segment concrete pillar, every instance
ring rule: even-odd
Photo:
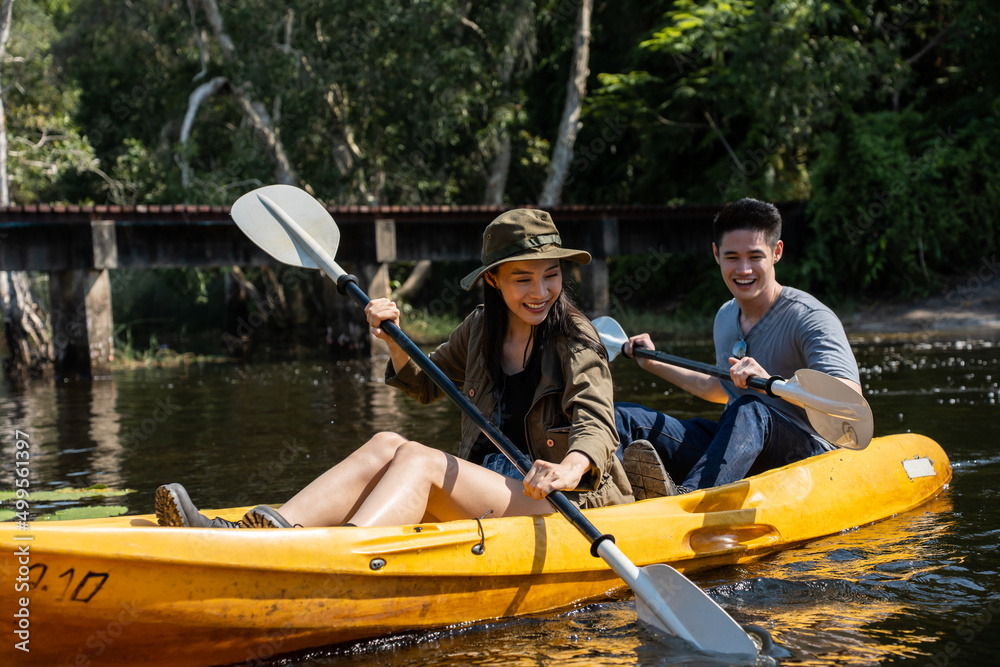
[[[52,272],[49,279],[53,336],[54,368],[56,379],[70,378],[79,379],[106,379],[111,377],[111,363],[114,354],[113,341],[113,322],[111,306],[111,290],[108,269],[98,271],[90,270],[75,270]]]
[[[375,245],[377,265],[370,265],[363,267],[364,280],[368,283],[366,291],[371,299],[391,297],[391,291],[389,271],[390,264],[396,261],[397,257],[395,220],[389,219],[376,219],[375,224]],[[372,357],[388,355],[388,348],[385,342],[370,335],[370,352]]]
[[[595,246],[587,249],[593,256],[591,263],[580,267],[581,292],[580,296],[581,304],[586,313],[592,317],[607,314],[610,302],[609,273],[607,257],[619,254],[618,237],[618,218],[606,217],[597,223],[593,236],[596,241]]]
[[[81,379],[111,379],[111,361],[114,357],[113,334],[114,329],[111,296],[112,292],[108,270],[118,267],[117,250],[114,221],[94,220],[91,224],[92,268],[51,272],[49,281],[52,319],[54,366],[56,379],[70,378]]]
[[[371,299],[382,298],[389,298],[391,295],[391,290],[389,276],[389,263],[382,263],[378,265],[366,266],[364,272],[367,278],[370,272],[373,274],[370,280],[366,291]],[[369,333],[370,341],[370,351],[372,357],[388,355],[388,348],[387,344]]]
[[[606,259],[594,257],[589,265],[580,266],[580,299],[582,308],[591,318],[607,314],[610,300],[609,285],[609,271]]]

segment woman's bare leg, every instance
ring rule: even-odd
[[[523,494],[523,482],[508,478],[444,452],[410,441],[396,448],[393,459],[365,500],[349,520],[359,526],[399,525],[417,523],[427,519],[442,521],[479,517],[492,510],[491,517],[542,514],[554,511],[547,500],[537,501]]]
[[[377,434],[349,456],[306,486],[280,508],[280,514],[291,523],[309,527],[342,525],[356,512],[370,492],[379,483],[400,446],[408,441],[396,433],[382,432]]]

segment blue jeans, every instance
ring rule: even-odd
[[[717,422],[701,418],[679,420],[634,403],[615,403],[615,421],[621,444],[616,454],[621,458],[625,447],[634,440],[643,439],[650,441],[656,450],[672,480],[680,486],[697,489],[726,484],[827,451],[820,441],[768,406],[756,396],[745,395],[728,405]]]
[[[517,480],[523,480],[524,476],[508,458],[502,453],[492,453],[486,455],[481,465],[486,468],[503,476]]]

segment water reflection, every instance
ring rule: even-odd
[[[913,511],[870,525],[817,541],[748,566],[737,568],[729,575],[739,577],[738,583],[716,585],[714,592],[726,606],[733,605],[743,613],[758,618],[767,618],[775,641],[794,655],[795,664],[812,665],[828,664],[832,655],[851,655],[851,664],[879,664],[888,659],[911,658],[920,654],[921,646],[933,641],[933,635],[915,631],[900,635],[895,627],[897,619],[905,619],[915,605],[940,603],[940,582],[951,567],[962,562],[946,542],[956,528],[951,498],[947,493]]]
[[[995,548],[1000,524],[1000,455],[997,450],[1000,351],[995,342],[984,338],[946,341],[859,340],[857,352],[878,435],[912,430],[936,439],[949,452],[955,471],[951,489],[933,502],[885,521],[813,542],[747,566],[723,568],[693,576],[741,622],[764,626],[791,655],[781,662],[799,665],[872,664],[903,661],[931,664],[941,654],[953,664],[989,664],[998,645],[992,620],[1000,617],[1000,559]],[[20,393],[0,384],[0,455],[12,462],[14,428],[32,436],[32,489],[96,484],[135,489],[135,493],[106,504],[128,504],[131,513],[149,513],[156,485],[182,480],[198,503],[207,507],[282,502],[379,430],[393,430],[453,452],[459,440],[460,412],[446,400],[424,407],[381,382],[385,361],[334,362],[302,360],[248,365],[209,364],[117,371],[112,381],[85,384],[37,382]],[[326,649],[284,664],[484,665],[499,664],[663,665],[720,664],[658,641],[638,625],[631,601],[620,599],[559,614],[475,625]],[[717,417],[719,408],[677,391],[625,359],[613,364],[618,400],[636,400],[681,417]],[[707,344],[665,349],[690,358],[711,359]],[[12,465],[0,467],[0,489],[13,486]],[[960,659],[942,653],[955,641]]]

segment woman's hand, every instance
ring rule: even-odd
[[[389,335],[382,329],[381,324],[384,322],[391,321],[399,327],[400,311],[396,303],[386,298],[378,298],[370,301],[365,308],[365,315],[370,326],[372,335],[384,341],[391,342]]]
[[[730,356],[729,361],[731,365],[730,372],[730,376],[736,387],[743,389],[748,388],[748,383],[751,378],[756,377],[769,378],[769,374],[752,357],[746,357],[739,359]]]
[[[586,455],[579,452],[571,452],[559,463],[554,463],[541,460],[536,460],[524,480],[524,494],[536,500],[541,500],[554,491],[571,490],[577,488],[583,476],[591,467],[591,461]]]

